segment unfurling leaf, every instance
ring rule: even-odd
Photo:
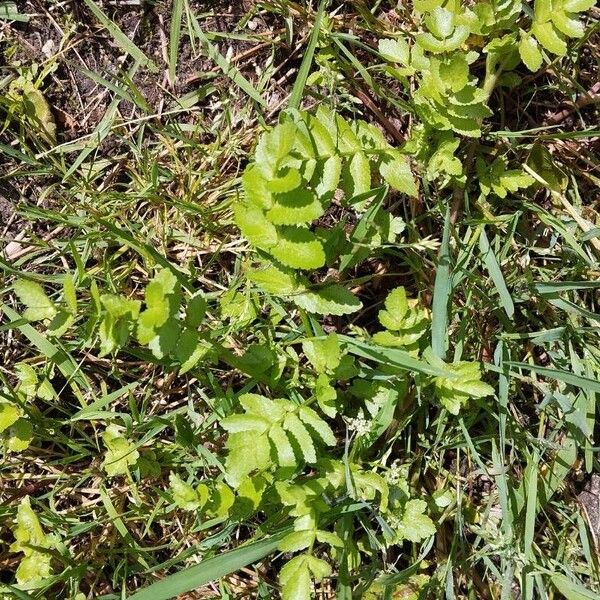
[[[51,576],[51,555],[49,551],[54,545],[52,538],[44,533],[37,516],[31,508],[29,496],[25,496],[21,501],[17,510],[16,527],[12,530],[16,541],[10,545],[10,551],[24,553],[16,572],[16,579],[19,584],[37,584]]]
[[[113,476],[127,474],[130,467],[136,463],[139,457],[139,453],[136,449],[134,444],[121,435],[121,430],[114,424],[110,424],[102,435],[102,437],[106,450],[105,457],[102,465],[108,475]]]

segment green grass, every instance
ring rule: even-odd
[[[78,53],[57,44],[44,56],[23,28],[46,18],[29,4],[0,3],[1,50],[6,58],[0,77],[0,275],[0,401],[17,405],[34,432],[28,448],[0,454],[0,598],[48,598],[280,598],[280,570],[296,554],[278,549],[293,523],[288,509],[268,495],[262,509],[241,518],[232,511],[183,510],[168,479],[171,472],[193,486],[228,481],[225,418],[240,413],[238,398],[246,392],[312,402],[316,374],[305,343],[336,331],[343,348],[358,364],[359,378],[400,387],[398,372],[410,374],[408,386],[372,420],[382,431],[372,446],[360,446],[366,399],[349,394],[350,383],[337,384],[349,404],[348,413],[325,419],[337,438],[330,454],[346,466],[360,460],[364,470],[406,482],[410,497],[424,500],[437,533],[418,542],[382,543],[386,522],[379,509],[380,493],[358,495],[354,478],[323,514],[320,526],[344,539],[346,549],[328,552],[317,542],[313,556],[330,561],[334,571],[314,587],[318,598],[599,598],[598,530],[580,493],[598,478],[596,400],[600,391],[599,311],[598,104],[593,103],[551,126],[547,117],[582,95],[599,78],[597,8],[587,12],[588,33],[536,74],[520,68],[522,79],[515,89],[498,88],[491,95],[490,132],[461,144],[457,153],[468,170],[466,189],[450,179],[448,185],[413,161],[419,184],[417,199],[395,192],[380,197],[383,207],[406,225],[397,239],[370,248],[360,264],[311,273],[311,284],[339,280],[360,297],[364,308],[343,318],[310,314],[276,293],[266,293],[247,278],[248,265],[262,255],[239,234],[232,209],[244,194],[240,179],[266,126],[276,125],[284,108],[328,106],[348,118],[372,122],[396,148],[418,120],[410,97],[377,51],[377,40],[416,31],[411,11],[392,2],[252,2],[231,11],[205,2],[179,1],[148,25],[135,7],[126,15],[110,3],[87,0],[89,22],[81,22],[70,7],[42,1],[69,43],[103,39]],[[181,287],[184,308],[198,290],[208,303],[200,338],[211,350],[185,375],[170,355],[159,358],[133,335],[117,353],[100,353],[99,323],[105,313],[94,290],[142,301],[146,287],[160,268],[170,272]],[[422,355],[372,343],[387,292],[400,285],[432,313],[426,341],[445,362],[479,361],[495,395],[474,399],[455,417],[438,403],[428,377],[444,373]],[[53,572],[38,583],[16,584],[16,571],[24,554],[12,550],[18,506],[26,496],[47,535]],[[58,337],[48,332],[48,322],[28,320],[14,286],[22,278],[39,283],[60,310],[65,310],[64,275],[72,274],[77,298],[74,326]],[[486,157],[506,156],[513,169],[526,163],[537,183],[506,196],[480,195],[472,155],[481,151]],[[111,477],[106,468],[106,427],[117,424],[133,460],[123,473]],[[19,75],[41,92],[37,107],[19,103],[8,91]],[[38,388],[28,395],[18,377],[20,362],[35,369]],[[358,248],[367,245],[374,209],[353,232]],[[354,227],[352,210],[327,216],[334,224],[343,216]],[[348,560],[357,542],[362,553],[360,565]],[[53,139],[47,110],[59,132]],[[549,153],[532,160],[540,145]],[[130,20],[141,20],[134,37]],[[102,66],[100,50],[112,53]]]

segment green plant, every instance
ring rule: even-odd
[[[16,572],[16,578],[19,584],[35,584],[50,576],[52,571],[50,564],[51,555],[50,551],[57,543],[55,536],[44,533],[37,516],[31,507],[29,496],[25,496],[21,501],[18,508],[15,526],[13,530],[15,541],[10,547],[11,552],[23,554]]]
[[[0,19],[31,17],[32,28],[18,29],[6,45],[7,69],[3,80],[0,185],[1,240],[0,368],[1,597],[165,599],[187,594],[298,599],[334,595],[341,598],[503,598],[517,591],[524,600],[555,595],[590,597],[599,589],[585,490],[598,466],[594,434],[600,358],[597,348],[598,215],[593,202],[597,185],[594,10],[589,3],[503,0],[327,3],[264,2],[225,16],[183,0],[122,16],[111,4],[87,0],[76,9],[102,26],[91,27],[64,2],[52,10],[54,45],[44,44],[43,70],[22,64],[41,16],[18,14],[10,1]],[[160,56],[147,57],[143,48],[164,48],[169,80],[152,86]],[[101,42],[101,61],[86,52]],[[294,85],[285,88],[302,54]],[[288,108],[274,108],[289,91]]]
[[[313,313],[342,315],[358,311],[362,304],[344,286],[324,280],[313,285],[302,271],[319,269],[326,266],[344,271],[369,255],[369,247],[375,248],[383,242],[393,242],[403,226],[383,210],[364,212],[371,198],[377,196],[379,209],[386,191],[372,187],[374,177],[411,197],[417,195],[417,187],[407,157],[391,147],[378,129],[362,121],[349,123],[341,116],[321,107],[315,115],[289,110],[283,122],[261,136],[252,162],[247,167],[242,178],[244,196],[234,206],[236,222],[247,239],[269,262],[248,272],[248,277],[269,293],[288,298],[301,308]],[[333,206],[339,207],[342,216],[335,225],[328,227],[318,224]],[[345,221],[355,213],[363,215],[350,234],[346,233]],[[338,189],[343,190],[343,197],[335,196]]]

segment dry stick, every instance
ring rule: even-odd
[[[368,94],[353,84],[352,89],[356,95],[361,101],[374,115],[385,129],[394,139],[399,144],[404,144],[405,140],[405,136],[399,131],[397,127],[393,125],[377,106]]]
[[[586,233],[595,228],[591,223],[582,217],[564,195],[550,188],[548,182],[526,164],[523,164],[523,169],[537,181],[549,189],[553,197],[559,200],[569,214],[577,223],[583,232]],[[600,239],[593,237],[588,241],[590,241],[599,255],[600,255]]]
[[[561,123],[565,119],[573,112],[595,103],[600,102],[600,82],[597,82],[591,87],[589,91],[583,94],[576,99],[576,101],[566,108],[550,116],[547,120],[547,124],[554,125]]]

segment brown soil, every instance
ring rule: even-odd
[[[27,66],[55,62],[55,70],[46,78],[45,95],[50,104],[57,122],[60,142],[72,140],[93,131],[104,115],[113,95],[90,77],[86,71],[115,83],[115,78],[129,70],[133,62],[104,27],[97,21],[83,2],[73,0],[59,3],[52,0],[25,0],[19,8],[21,12],[30,15],[28,23],[15,23],[0,31],[0,60],[2,64]],[[199,83],[211,78],[221,78],[222,74],[200,48],[192,48],[187,35],[182,35],[179,47],[176,82],[170,83],[167,74],[171,2],[166,0],[129,2],[116,2],[101,0],[97,4],[119,27],[159,68],[155,74],[141,67],[131,79],[152,113],[160,113],[167,103],[197,88]],[[199,21],[204,32],[233,32],[258,35],[265,34],[264,41],[269,41],[268,33],[283,26],[283,22],[277,23],[274,17],[252,17],[250,26],[239,27],[239,22],[254,3],[247,0],[243,2],[196,0],[189,3],[194,15],[213,14]],[[223,54],[233,57],[249,52],[258,42],[230,40],[214,42]],[[254,67],[261,62],[260,52],[254,52],[250,60],[241,61],[236,65],[249,80],[256,79]],[[124,101],[120,107],[123,116],[130,119],[141,115],[138,107]],[[222,78],[226,90],[230,85],[229,80]]]

